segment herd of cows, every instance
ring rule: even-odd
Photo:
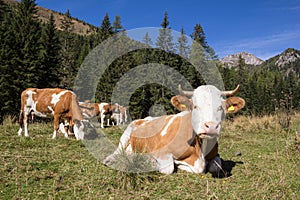
[[[193,91],[185,91],[179,86],[179,95],[172,97],[171,103],[180,113],[172,115],[166,115],[158,117],[148,117],[132,121],[127,127],[121,137],[117,148],[114,153],[106,157],[102,162],[106,165],[110,165],[115,162],[119,155],[123,152],[130,154],[135,152],[140,153],[146,153],[152,156],[156,162],[157,170],[162,173],[169,174],[174,172],[175,166],[182,170],[195,173],[201,173],[208,171],[214,174],[219,173],[222,168],[221,160],[218,153],[218,144],[217,139],[220,137],[222,121],[227,113],[234,113],[244,107],[245,102],[242,98],[233,96],[237,93],[239,86],[231,91],[221,91],[214,86],[210,85],[201,85]],[[67,138],[72,132],[78,141],[84,139],[84,128],[89,119],[96,116],[100,116],[100,127],[104,129],[104,118],[109,112],[116,125],[125,124],[128,120],[126,108],[117,104],[101,103],[79,102],[75,93],[69,90],[54,88],[41,89],[33,88],[27,88],[21,95],[20,128],[17,135],[21,136],[23,131],[26,137],[28,137],[28,119],[33,116],[45,117],[49,115],[54,115],[54,129],[52,138],[56,137],[58,131],[61,131]]]

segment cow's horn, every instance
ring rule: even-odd
[[[240,85],[236,85],[238,86],[233,90],[229,91],[223,91],[220,93],[224,96],[231,96],[235,94],[239,89]]]
[[[182,88],[180,84],[178,86],[178,90],[180,95],[191,96],[192,96],[194,92],[192,91],[186,91],[182,90]]]

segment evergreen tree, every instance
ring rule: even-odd
[[[203,47],[203,58],[206,60],[216,60],[217,58],[216,54],[215,56],[215,51],[208,45],[205,33],[204,34],[204,29],[202,27],[199,23],[197,23],[194,28],[194,32],[191,34],[191,38],[198,43]]]
[[[107,12],[103,19],[101,23],[100,29],[98,29],[98,42],[101,42],[105,40],[113,34],[113,28],[110,21],[108,13]]]
[[[10,33],[11,27],[10,29],[11,23],[11,11],[5,5],[2,0],[0,0],[0,57],[0,99],[1,97],[0,106],[0,124],[2,123],[4,115],[9,113],[14,106],[14,101],[12,97],[15,96],[15,89],[13,85],[13,80],[15,79],[11,65],[11,59],[14,55],[15,52],[12,51],[10,47],[13,46],[14,42],[13,37]]]
[[[60,53],[61,57],[61,61],[60,78],[61,79],[60,83],[60,87],[62,88],[71,89],[72,87],[74,78],[76,74],[76,69],[75,65],[76,61],[76,51],[78,51],[78,46],[76,46],[75,42],[75,38],[76,36],[72,33],[74,29],[74,25],[70,13],[68,9],[65,14],[61,24],[62,34],[60,38],[61,38],[62,47]]]
[[[120,16],[116,16],[115,19],[114,23],[113,21],[112,32],[114,33],[118,33],[124,30],[122,25],[121,24],[121,17]]]
[[[4,16],[7,10],[7,7],[3,0],[0,0],[0,23],[4,20]]]
[[[56,34],[56,30],[55,23],[53,15],[51,14],[49,22],[44,26],[41,39],[42,45],[41,58],[42,56],[41,66],[39,70],[40,78],[39,87],[43,88],[44,87],[58,87],[59,85],[59,74],[58,70],[60,69],[60,55],[61,47],[57,32]]]
[[[201,44],[200,45],[204,48],[207,48],[208,46],[206,38],[204,31],[202,27],[199,23],[197,23],[194,28],[194,32],[191,34],[191,38],[197,42]]]
[[[150,37],[148,32],[146,32],[145,36],[144,36],[142,41],[147,45],[149,46],[153,45],[153,43],[151,37]]]
[[[40,41],[40,36],[41,32],[40,25],[36,17],[36,5],[34,0],[22,0],[16,7],[5,14],[1,25],[5,30],[2,29],[0,58],[1,76],[0,82],[1,88],[1,98],[4,103],[1,107],[1,116],[5,113],[17,114],[20,103],[20,101],[15,99],[17,98],[25,88],[38,86],[39,78],[38,70],[40,66],[40,52],[41,48]]]
[[[178,51],[179,55],[183,56],[184,58],[188,58],[188,56],[190,49],[188,43],[188,39],[183,28],[182,27],[180,37],[178,39]]]
[[[162,20],[161,27],[162,27],[159,32],[159,35],[156,42],[156,46],[165,51],[166,52],[170,53],[174,53],[175,52],[173,40],[172,31],[170,27],[169,26],[168,14],[166,11],[164,14],[163,22]]]

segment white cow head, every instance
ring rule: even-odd
[[[75,120],[75,122],[73,128],[74,133],[77,140],[83,140],[84,138],[84,131],[85,125],[84,127],[83,119],[82,121],[78,120]]]
[[[235,90],[231,91],[221,91],[214,86],[210,85],[203,85],[192,91],[183,91],[179,85],[179,91],[181,95],[187,96],[192,96],[191,101],[184,101],[186,102],[190,102],[190,105],[184,105],[184,107],[191,107],[192,117],[192,124],[194,132],[202,138],[210,139],[215,138],[220,136],[221,130],[221,123],[224,118],[226,113],[234,113],[244,107],[245,102],[242,98],[236,97],[231,97],[225,100],[224,97],[233,95],[239,90],[239,85]],[[181,108],[183,103],[177,103]],[[183,97],[179,96],[177,97]]]

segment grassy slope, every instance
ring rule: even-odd
[[[277,123],[278,119],[274,117],[256,118],[238,118],[233,122],[226,122],[224,126],[222,136],[219,141],[221,157],[226,161],[226,165],[232,167],[231,176],[224,178],[214,178],[209,174],[193,174],[182,171],[169,175],[163,175],[155,172],[143,174],[128,174],[111,169],[102,165],[100,161],[94,158],[80,141],[72,139],[66,139],[60,136],[56,140],[51,139],[52,133],[52,124],[34,124],[29,127],[31,138],[17,137],[18,125],[8,124],[0,127],[0,135],[1,139],[0,146],[0,193],[1,199],[125,199],[300,199],[300,158],[299,141],[295,143],[296,131],[300,132],[300,116],[296,115],[293,119],[292,131],[283,131]],[[105,131],[110,140],[116,143],[122,130],[116,128],[107,128]],[[236,151],[241,151],[241,156],[235,156]]]

